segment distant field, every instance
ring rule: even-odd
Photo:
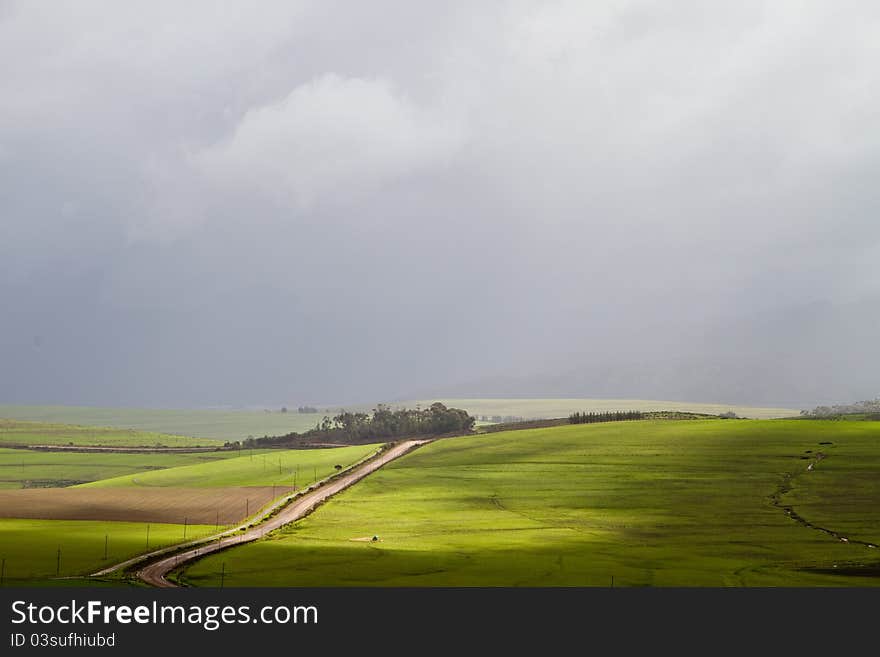
[[[295,431],[300,432],[313,428],[324,414],[300,414],[294,411],[289,413],[255,411],[130,409],[65,406],[28,406],[0,405],[0,418],[4,418],[61,424],[89,425],[185,436],[200,439],[195,441],[180,441],[181,446],[204,442],[206,438],[223,442],[245,439],[249,436],[280,435]]]
[[[211,462],[239,457],[237,451],[213,451],[189,453],[108,453],[56,452],[0,448],[0,489],[63,487],[114,477],[179,466]],[[273,450],[254,450],[255,458]]]
[[[514,416],[529,419],[537,419],[565,417],[575,412],[628,411],[657,411],[664,410],[711,414],[718,414],[733,410],[738,416],[759,419],[766,419],[798,416],[800,411],[796,409],[755,407],[734,405],[647,400],[609,399],[445,399],[439,400],[448,406],[462,408],[468,411],[471,415],[484,416]],[[413,407],[417,404],[430,405],[430,400],[402,402],[406,407]]]
[[[245,440],[248,436],[281,435],[294,431],[302,432],[313,428],[325,414],[333,416],[341,409],[370,411],[376,404],[368,404],[322,407],[317,414],[300,414],[294,409],[285,414],[271,408],[271,412],[259,411],[131,409],[63,406],[30,406],[0,405],[0,418],[66,424],[101,426],[194,437],[200,442],[207,438],[223,441]],[[751,407],[747,406],[644,400],[566,399],[444,399],[438,400],[416,400],[391,403],[392,407],[425,407],[439,400],[449,406],[463,408],[475,416],[510,416],[526,418],[543,418],[566,417],[572,412],[622,410],[672,410],[715,414],[732,410],[740,416],[765,419],[798,416],[799,409]],[[168,437],[160,439],[163,444],[174,446]],[[183,440],[178,445],[190,445],[193,441]]]
[[[122,561],[139,553],[181,541],[184,534],[184,525],[168,524],[149,524],[149,530],[146,524],[123,522],[0,519],[0,558],[5,559],[5,586],[31,586],[49,583],[62,586],[63,580],[48,580],[55,577],[58,569],[58,549],[61,548],[60,578],[87,574],[109,564]],[[205,536],[216,530],[212,523],[210,526],[188,525],[185,530],[187,539]],[[108,557],[104,560],[105,536]]]
[[[380,449],[378,444],[346,447],[304,450],[242,450],[243,456],[163,470],[151,471],[96,481],[77,488],[160,487],[218,487],[241,486],[294,486],[301,487],[334,473],[336,464],[345,467]]]
[[[838,539],[794,521],[780,505],[790,504],[803,516],[863,540],[880,541],[880,486],[876,486],[880,449],[880,423],[783,420],[694,420],[624,422],[517,431],[436,441],[389,465],[322,506],[316,513],[272,537],[204,559],[185,570],[183,580],[194,585],[214,585],[223,562],[228,586],[608,586],[611,580],[621,586],[848,586],[880,584],[880,550]]]
[[[129,429],[110,428],[105,426],[89,426],[28,421],[12,419],[0,419],[0,446],[19,445],[99,446],[126,447],[177,447],[222,446],[222,442],[204,438],[195,438]]]

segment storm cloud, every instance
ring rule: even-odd
[[[880,317],[880,92],[880,7],[870,1],[619,2],[259,2],[0,3],[0,402],[170,406],[372,402],[435,394],[608,396],[800,405],[877,397]]]

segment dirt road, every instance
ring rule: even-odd
[[[310,487],[272,517],[248,529],[248,523],[192,544],[191,548],[149,563],[137,571],[137,576],[146,583],[158,587],[172,587],[177,586],[165,578],[171,570],[187,562],[217,551],[259,539],[265,534],[303,517],[313,510],[315,506],[348,487],[392,460],[429,440],[409,440],[394,446],[373,459],[328,482]],[[97,572],[92,576],[103,576],[121,569],[126,569],[170,551],[172,548],[140,556]],[[289,495],[265,511],[264,516],[270,515],[274,510],[288,502],[295,495]]]

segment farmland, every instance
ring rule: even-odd
[[[250,435],[257,437],[265,435],[281,435],[294,431],[304,431],[313,427],[322,418],[321,414],[307,414],[258,411],[135,409],[65,406],[30,406],[0,405],[0,418],[66,425],[83,425],[109,427],[158,434],[174,434],[178,436],[176,444],[163,435],[160,442],[169,446],[189,446],[195,444],[214,444],[209,441],[223,442],[246,439]],[[155,441],[147,443],[152,446]]]
[[[55,577],[76,577],[93,571],[109,563],[120,561],[145,551],[181,541],[184,534],[184,525],[169,524],[147,524],[126,522],[11,520],[0,520],[0,558],[5,559],[5,586],[61,585],[65,580],[54,580]],[[214,531],[214,525],[207,526],[191,525],[185,528],[188,539],[204,536]],[[72,580],[81,584],[83,580]],[[106,545],[107,558],[104,557]]]
[[[278,496],[288,493],[293,488],[289,486],[250,486],[242,487],[182,488],[170,487],[141,489],[132,487],[119,489],[101,488],[31,489],[26,490],[0,491],[0,518],[59,520],[92,520],[152,523],[174,523],[213,524],[219,527],[239,522]]]
[[[336,414],[342,407],[332,406],[318,408],[319,413],[280,412],[276,409],[254,410],[201,410],[132,409],[62,406],[30,406],[0,405],[0,418],[68,425],[89,425],[118,428],[164,435],[148,438],[143,444],[153,445],[157,442],[170,446],[205,444],[205,439],[224,441],[244,440],[249,436],[283,435],[293,431],[302,432],[314,427],[323,416]],[[542,418],[566,417],[572,412],[627,410],[668,410],[715,414],[732,410],[740,416],[758,418],[794,417],[800,412],[796,409],[755,407],[685,402],[623,399],[477,399],[463,398],[438,400],[450,407],[463,408],[473,415],[483,417],[503,417]],[[395,407],[428,407],[434,400],[413,400],[391,403]],[[370,411],[376,404],[345,405],[348,410]],[[116,444],[125,444],[124,432],[118,432]],[[73,440],[83,440],[86,436],[78,435]],[[169,438],[166,434],[176,434],[178,439]],[[0,441],[5,440],[0,428]],[[67,444],[68,440],[52,444]]]
[[[75,447],[80,446],[139,447],[221,447],[223,442],[205,438],[199,439],[177,435],[100,426],[88,426],[7,419],[0,419],[0,446],[23,446],[46,445]],[[0,411],[0,418],[4,417]]]
[[[98,480],[167,468],[236,458],[239,453],[232,451],[212,451],[188,453],[144,453],[110,452],[94,453],[47,451],[0,448],[0,490],[4,489],[70,486]],[[270,450],[255,450],[255,458]]]
[[[298,450],[242,450],[243,456],[163,470],[152,471],[103,480],[84,485],[91,488],[124,487],[159,487],[174,486],[178,487],[279,486],[301,487],[334,473],[336,465],[347,466],[376,451],[381,445],[372,444],[328,449]]]
[[[878,550],[854,541],[880,542],[880,487],[876,487],[876,465],[880,450],[880,423],[791,420],[692,420],[623,422],[518,431],[437,441],[397,461],[325,504],[317,513],[263,540],[198,561],[182,572],[183,582],[213,586],[223,564],[227,586],[608,586],[611,580],[622,586],[821,586],[877,585]],[[787,515],[786,506],[811,523],[829,527],[849,537],[847,543]]]
[[[336,465],[347,466],[377,451],[379,444],[353,447],[311,450],[251,450],[233,451],[162,454],[50,452],[0,449],[0,471],[7,470],[7,486],[30,484],[25,490],[0,490],[0,556],[10,563],[10,576],[31,585],[54,572],[57,543],[63,537],[64,568],[61,575],[83,575],[100,567],[146,550],[146,531],[150,525],[150,547],[182,541],[186,525],[188,539],[243,520],[275,498],[336,472]],[[96,540],[103,552],[105,534],[115,548],[107,562],[94,559]],[[48,488],[49,484],[69,483],[78,479],[101,479],[91,484],[61,488]],[[33,488],[36,480],[47,482],[47,487]],[[28,555],[34,555],[34,563],[28,563]],[[123,476],[103,478],[111,473]]]

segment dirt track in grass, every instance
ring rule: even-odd
[[[139,564],[146,563],[136,570],[137,577],[147,584],[158,587],[170,587],[177,586],[165,577],[176,568],[213,552],[259,539],[267,533],[305,516],[330,497],[352,485],[389,462],[430,440],[409,440],[397,444],[375,457],[328,481],[312,486],[294,500],[283,500],[274,504],[278,511],[257,524],[232,529],[190,544],[189,549],[167,556],[168,550],[160,550],[111,566],[92,575],[103,576],[118,570],[135,569]]]

